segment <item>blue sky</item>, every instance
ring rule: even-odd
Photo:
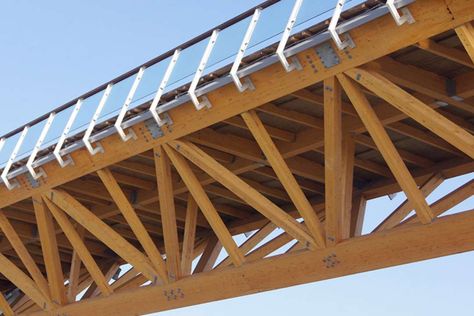
[[[0,135],[5,133],[134,67],[259,3],[260,1],[203,0],[199,1],[142,0],[138,1],[112,0],[92,1],[52,1],[3,0],[0,4],[0,68],[2,75],[0,79]],[[474,303],[471,296],[474,291],[474,253],[468,253],[409,265],[275,291],[163,313],[161,315],[232,315],[266,313],[273,315],[303,314],[360,315],[441,315],[458,313],[462,315],[474,308]],[[393,201],[383,198],[369,204],[367,229],[373,226],[402,200],[400,195]],[[434,195],[449,191],[474,176],[471,175],[449,182]],[[472,198],[463,204],[462,209],[474,208],[474,202]]]

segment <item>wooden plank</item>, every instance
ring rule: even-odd
[[[316,243],[320,247],[325,247],[325,241],[322,227],[316,214],[297,181],[269,135],[260,119],[255,111],[241,113],[243,119],[262,150],[265,156],[294,204],[304,219],[306,224]]]
[[[77,250],[74,250],[73,253],[69,275],[67,293],[69,303],[72,303],[76,301],[76,298],[79,293],[78,289],[80,280],[79,281],[81,270],[81,266],[82,262]],[[85,230],[82,226],[77,226],[77,232],[82,241],[84,240]]]
[[[301,228],[299,223],[289,215],[257,191],[201,150],[195,145],[188,142],[178,141],[172,141],[170,145],[213,178],[234,193],[267,218],[286,231],[295,238],[312,247],[317,246],[314,240],[306,231]]]
[[[474,136],[465,130],[438,113],[430,107],[417,99],[379,74],[375,72],[362,69],[353,69],[346,72],[347,75],[355,80],[368,89],[374,92],[380,97],[439,136],[447,141],[470,157],[474,159]]]
[[[352,204],[353,198],[354,177],[355,155],[355,143],[353,137],[348,133],[344,133],[342,141],[342,186],[343,192],[342,196],[343,200],[342,221],[342,239],[346,239],[350,237],[351,229]]]
[[[0,228],[4,235],[8,240],[26,268],[39,289],[43,294],[46,298],[50,299],[50,293],[48,283],[41,271],[22,241],[9,220],[5,215],[3,211],[0,210]]]
[[[89,302],[82,302],[61,308],[56,311],[70,316],[85,315],[93,311],[101,315],[114,315],[145,314],[157,311],[162,311],[276,289],[306,283],[335,278],[362,272],[384,268],[474,250],[474,211],[447,216],[427,225],[411,225],[403,228],[356,238],[342,242],[335,246],[315,251],[296,252],[247,264],[241,267],[225,269],[202,274],[180,280],[175,284],[167,286],[150,287],[114,294],[107,298],[98,298]],[[185,296],[177,300],[170,300],[165,293],[177,288],[181,289]],[[40,312],[31,316],[44,316],[48,313]],[[328,269],[326,262],[331,263],[333,257],[334,265]]]
[[[355,197],[352,204],[351,215],[351,230],[350,237],[358,237],[362,235],[363,230],[363,226],[365,217],[367,200],[364,196],[360,195]]]
[[[472,62],[474,63],[474,27],[471,22],[468,22],[456,28],[455,29],[456,33],[461,41],[466,51],[470,57]]]
[[[212,270],[217,259],[222,249],[222,244],[216,236],[217,235],[211,235],[208,239],[206,246],[192,274],[198,274],[204,272],[210,271]]]
[[[53,304],[49,299],[44,296],[38,288],[33,280],[28,276],[24,272],[0,252],[0,273],[11,282],[19,289],[24,293],[33,301],[39,306],[44,309],[48,310],[52,308]]]
[[[431,204],[431,207],[435,216],[439,216],[453,207],[467,199],[473,196],[474,190],[474,180],[470,180],[470,181],[453,191],[448,194],[442,198]],[[415,223],[419,220],[415,217],[411,216],[398,225],[400,226],[412,223]]]
[[[263,240],[268,236],[277,228],[276,225],[271,222],[267,221],[261,228],[250,237],[239,247],[244,255],[249,252]],[[216,268],[217,269],[223,268],[228,266],[232,263],[229,257],[221,262]]]
[[[127,262],[134,266],[148,278],[151,282],[157,282],[159,278],[159,274],[154,268],[148,258],[120,235],[79,202],[66,192],[59,190],[51,190],[45,197],[55,204],[91,233],[113,251]]]
[[[448,59],[462,65],[472,68],[474,68],[474,64],[470,58],[468,54],[467,54],[461,50],[454,48],[449,47],[439,44],[434,41],[430,39],[426,39],[417,43],[417,47],[427,51],[438,56]]]
[[[5,316],[14,316],[14,313],[10,305],[4,296],[3,293],[0,292],[0,310],[3,314]]]
[[[423,223],[428,223],[433,219],[433,215],[424,197],[396,149],[376,114],[363,93],[347,76],[340,74],[338,78],[346,93],[368,130],[370,134],[395,177],[403,190],[414,207],[418,216]]]
[[[194,253],[195,240],[197,221],[198,210],[198,206],[191,194],[188,194],[187,208],[186,213],[185,227],[184,231],[182,252],[181,263],[181,270],[183,276],[187,276],[191,274],[192,270],[192,264],[194,257],[193,253]]]
[[[69,220],[65,214],[54,204],[50,200],[46,198],[44,200],[48,207],[48,208],[56,220],[66,236],[69,240],[73,246],[84,265],[90,274],[92,278],[96,284],[100,289],[104,295],[110,295],[112,292],[105,278],[97,264],[87,248],[84,243],[81,237]]]
[[[173,187],[170,161],[161,145],[157,147],[154,150],[154,154],[156,174],[161,214],[162,225],[164,233],[164,239],[166,254],[166,262],[168,270],[168,275],[171,282],[178,280],[181,276],[180,250],[176,220],[176,213],[174,201]]]
[[[404,218],[413,210],[412,204],[407,200],[406,200],[399,206],[385,219],[374,229],[374,232],[380,231],[392,228],[401,223]],[[425,197],[435,190],[444,180],[441,174],[437,173],[431,177],[422,185],[420,189],[422,193]]]
[[[244,262],[244,258],[224,223],[220,217],[217,211],[185,159],[179,154],[166,144],[164,147],[165,151],[180,175],[184,183],[185,183],[197,204],[211,226],[214,232],[223,246],[231,257],[235,266],[241,266]]]
[[[62,305],[67,303],[67,300],[64,283],[65,278],[62,270],[60,258],[53,219],[50,212],[47,209],[41,196],[33,196],[33,203],[41,245],[44,260],[46,267],[48,281],[52,300],[57,304]]]
[[[343,174],[342,157],[342,110],[341,87],[336,77],[331,77],[324,80],[324,151],[325,173],[325,212],[326,240],[329,245],[333,245],[339,242],[343,239],[343,232],[344,202],[342,179]]]
[[[139,241],[148,257],[158,273],[162,282],[168,282],[168,278],[164,261],[157,247],[131,204],[125,195],[118,183],[109,169],[97,170],[97,173],[122,214]]]
[[[302,71],[286,73],[278,63],[265,68],[252,75],[252,80],[259,89],[242,94],[231,85],[227,85],[207,94],[214,107],[205,111],[197,111],[191,102],[169,111],[174,123],[171,134],[165,127],[165,136],[153,140],[144,122],[133,127],[138,137],[131,145],[115,135],[101,141],[106,151],[101,155],[91,156],[85,148],[72,153],[75,164],[74,168],[61,168],[54,160],[43,167],[49,176],[47,182],[37,188],[33,188],[24,186],[10,193],[4,186],[0,187],[0,209],[4,207],[78,178],[97,170],[144,152],[173,139],[177,139],[231,117],[312,85],[336,74],[376,59],[435,35],[451,29],[474,19],[474,2],[462,0],[454,0],[446,4],[445,0],[418,0],[409,7],[417,21],[400,32],[399,28],[393,27],[393,17],[387,15],[351,30],[351,36],[357,45],[351,52],[350,56],[342,55],[341,63],[331,68],[320,67],[315,74],[312,65],[319,63],[319,59],[313,47],[297,55],[303,66]],[[19,179],[27,183],[26,174]],[[386,41],[395,37],[397,41]]]

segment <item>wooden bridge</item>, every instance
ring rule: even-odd
[[[330,11],[308,2],[293,1],[269,1],[72,101],[1,138],[0,239],[0,309],[6,315],[136,315],[172,309],[474,250],[474,209],[445,216],[447,211],[474,195],[473,180],[430,205],[425,198],[445,180],[474,172],[474,0],[329,1]],[[403,191],[407,198],[372,231],[362,236],[366,201]],[[230,60],[214,56],[228,56],[220,50],[235,46],[231,39],[239,40]],[[107,113],[107,107],[116,97],[121,101]],[[283,28],[275,23],[277,14],[284,16]],[[194,51],[198,51],[198,65],[189,61]],[[274,253],[286,245],[284,253]],[[180,71],[191,76],[176,75]]]

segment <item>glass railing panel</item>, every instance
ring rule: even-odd
[[[130,108],[133,108],[153,99],[162,80],[169,63],[170,63],[171,57],[169,57],[147,68],[145,71],[140,84],[135,94],[132,102]]]
[[[74,106],[66,109],[56,114],[55,118],[46,137],[41,149],[45,149],[56,144],[64,129],[74,108]]]
[[[279,41],[282,34],[286,26],[292,9],[295,2],[294,0],[283,0],[263,10],[259,21],[255,30],[248,49],[245,55],[248,55]]]
[[[104,92],[103,90],[83,100],[83,103],[78,115],[70,131],[69,136],[72,136],[81,132],[85,130],[88,126],[90,121],[91,121],[97,107]]]
[[[297,21],[293,29],[292,34],[300,32],[308,28],[326,20],[331,18],[333,14],[335,6],[337,5],[338,0],[312,0],[310,1],[304,1],[300,11],[298,15]],[[343,8],[343,12],[344,11],[353,7],[357,5],[365,2],[367,0],[347,0]]]
[[[28,132],[23,142],[15,161],[18,161],[29,157],[35,146],[38,139],[39,139],[40,135],[42,132],[47,120],[44,120],[30,127]]]
[[[2,150],[0,152],[0,169],[4,169],[4,168],[14,149],[20,137],[21,132],[14,135],[13,135],[6,139]]]
[[[96,124],[100,124],[100,123],[108,120],[118,115],[127,97],[134,80],[135,80],[136,74],[135,74],[115,84],[114,85],[109,96],[106,103]]]
[[[169,83],[165,91],[168,92],[178,88],[181,86],[191,82],[196,71],[209,40],[209,38],[207,38],[199,42],[194,45],[183,50],[181,53],[174,70],[170,78]]]
[[[221,31],[220,32],[216,44],[208,62],[207,66],[203,75],[208,74],[218,69],[233,63],[239,49],[241,45],[242,41],[252,17],[251,16]]]

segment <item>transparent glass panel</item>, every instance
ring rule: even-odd
[[[55,144],[56,144],[64,129],[74,108],[74,106],[71,107],[57,114],[45,139],[41,148],[42,149],[44,149]]]
[[[19,139],[21,132],[20,132],[6,139],[3,148],[0,152],[0,169],[4,168],[14,149]]]

